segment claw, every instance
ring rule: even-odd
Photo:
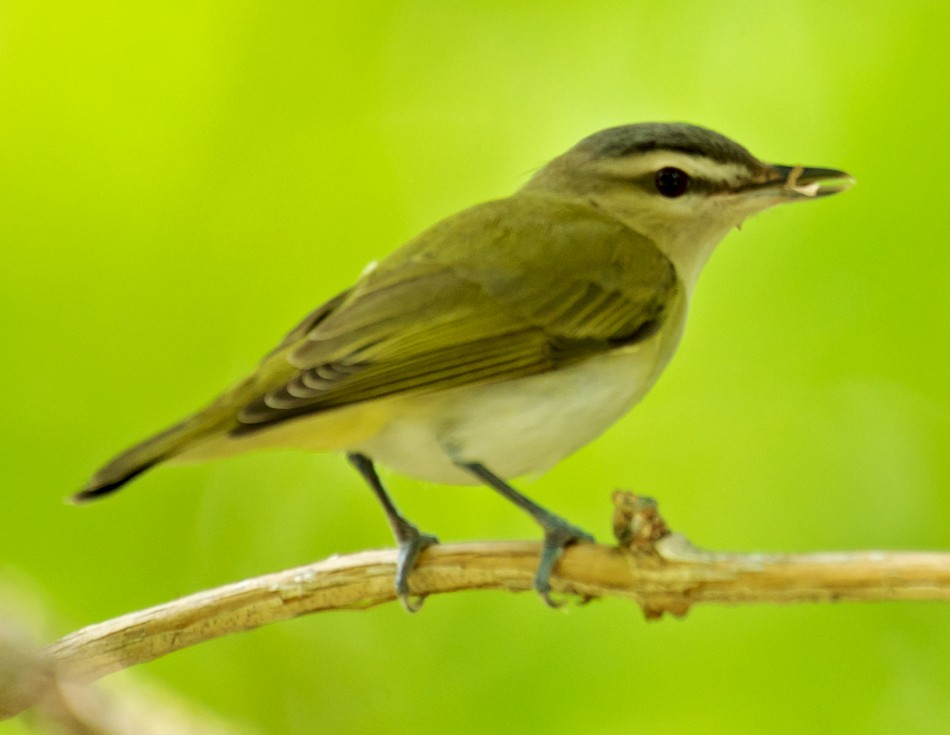
[[[419,554],[427,548],[438,543],[438,539],[434,536],[422,533],[412,524],[404,522],[396,529],[396,535],[398,546],[397,566],[395,576],[395,588],[398,599],[406,611],[411,613],[420,611],[426,595],[413,596],[410,591],[408,580],[409,575],[417,562]]]
[[[594,537],[560,518],[552,514],[545,518],[545,535],[540,562],[535,577],[533,587],[549,607],[556,609],[562,607],[564,603],[555,601],[551,597],[550,577],[565,548],[576,543],[594,543]]]

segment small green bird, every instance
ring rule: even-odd
[[[854,180],[841,170],[767,165],[724,136],[694,125],[650,123],[616,127],[595,133],[543,167],[514,195],[470,208],[436,224],[363,273],[357,283],[320,306],[290,332],[253,373],[189,418],[122,453],[97,472],[75,501],[104,496],[158,463],[205,460],[270,446],[345,452],[380,500],[399,546],[395,590],[407,609],[416,609],[407,580],[421,550],[438,541],[402,517],[388,496],[373,466],[377,461],[411,477],[444,484],[487,484],[533,517],[545,534],[534,587],[550,605],[550,575],[564,547],[593,537],[517,492],[508,480],[548,468],[595,438],[639,401],[658,379],[681,338],[690,297],[700,271],[718,242],[748,216],[780,203],[820,197],[845,190]]]

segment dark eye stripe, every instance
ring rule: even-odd
[[[735,190],[736,185],[726,180],[711,180],[686,174],[688,178],[687,194],[696,195],[694,194],[712,195]],[[621,181],[655,195],[661,194],[658,189],[656,180],[658,171],[644,173],[633,177],[616,175],[610,176],[608,180]]]

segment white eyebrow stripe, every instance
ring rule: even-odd
[[[614,175],[632,179],[651,174],[665,167],[671,167],[681,169],[694,178],[715,182],[720,181],[735,181],[749,176],[750,172],[744,165],[735,163],[723,163],[704,157],[675,151],[657,150],[618,159],[605,159],[600,162],[600,166]]]

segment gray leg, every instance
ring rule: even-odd
[[[538,505],[478,463],[457,463],[460,467],[470,472],[494,489],[517,506],[531,515],[544,531],[544,542],[540,563],[535,576],[534,588],[549,606],[555,607],[559,606],[550,598],[550,576],[565,547],[578,542],[594,542],[593,537],[564,519]]]
[[[382,505],[398,545],[398,554],[395,584],[397,596],[407,611],[416,613],[421,607],[424,597],[420,597],[415,600],[411,598],[408,583],[408,576],[415,565],[419,554],[426,548],[439,542],[435,536],[422,533],[400,514],[386,492],[379,478],[371,459],[360,453],[348,453],[347,458],[367,482]]]

